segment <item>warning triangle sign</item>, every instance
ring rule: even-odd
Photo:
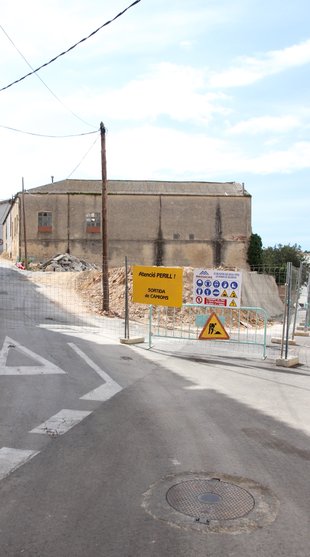
[[[232,291],[230,295],[231,298],[237,298],[237,295],[235,291]]]
[[[233,299],[229,305],[229,307],[237,307],[237,305],[235,301]]]
[[[212,340],[221,339],[228,340],[229,336],[223,325],[217,315],[213,312],[208,319],[201,332],[199,336],[199,340]]]

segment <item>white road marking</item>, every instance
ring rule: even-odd
[[[86,394],[79,399],[83,400],[107,401],[123,389],[120,385],[116,382],[94,362],[81,350],[73,343],[67,343],[97,374],[106,382],[104,384]]]
[[[26,450],[21,450],[13,448],[3,447],[0,450],[0,480],[1,480],[20,466],[38,454],[38,451]]]
[[[61,374],[65,372],[44,358],[10,338],[6,336],[0,355],[0,375],[25,375],[48,374],[56,373]],[[59,412],[29,432],[33,433],[46,434],[52,437],[62,435],[79,423],[85,418],[93,412],[76,410],[64,409]],[[83,352],[74,343],[68,343],[71,348],[106,382],[104,384],[79,398],[83,400],[106,401],[122,390],[122,387],[116,382]],[[0,450],[0,480],[4,478],[9,474],[35,456],[40,453],[39,451],[14,449],[12,448],[2,447]],[[10,349],[15,349],[33,359],[41,364],[40,366],[6,366],[7,360]]]
[[[105,401],[109,400],[111,398],[116,395],[116,394],[122,390],[122,386],[121,388],[116,382],[114,385],[111,383],[105,383],[97,388],[81,397],[79,398],[82,400]]]
[[[37,427],[31,430],[30,433],[34,433],[47,434],[51,436],[55,436],[62,435],[70,429],[76,425],[90,414],[91,414],[91,411],[83,411],[64,409],[44,422]]]
[[[10,338],[6,337],[4,341],[2,349],[0,353],[0,375],[33,375],[56,374],[63,374],[67,373],[51,362]],[[12,366],[6,366],[9,351],[14,349],[40,363],[40,365]]]

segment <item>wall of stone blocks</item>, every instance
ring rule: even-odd
[[[125,256],[133,263],[149,265],[160,264],[202,267],[223,265],[246,268],[246,255],[248,239],[251,233],[251,196],[221,197],[204,196],[132,195],[119,195],[113,194],[108,196],[108,215],[109,261],[111,266],[123,265]],[[28,256],[37,261],[44,261],[60,253],[68,252],[75,256],[100,265],[101,261],[102,245],[101,233],[86,233],[86,213],[101,213],[102,203],[101,196],[94,194],[25,194],[25,206]],[[38,227],[38,212],[51,211],[53,215],[53,232],[39,232]],[[17,257],[20,249],[23,253],[23,228],[21,234],[17,233],[13,239],[13,257]],[[10,215],[15,218],[19,210],[16,201]]]

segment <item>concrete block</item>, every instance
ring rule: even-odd
[[[294,334],[294,336],[300,336],[307,337],[309,336],[309,332],[307,331],[296,331]]]
[[[133,344],[144,343],[145,341],[144,337],[134,337],[130,338],[120,338],[120,342],[123,344],[129,344],[127,345]]]
[[[297,365],[299,365],[299,361],[298,357],[290,357],[286,359],[284,358],[276,359],[276,364],[277,366],[288,367],[293,367]]]
[[[271,343],[280,344],[281,344],[282,340],[281,338],[273,337],[271,339]],[[291,345],[295,345],[297,344],[295,340],[289,339],[288,344]]]

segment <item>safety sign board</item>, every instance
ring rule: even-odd
[[[194,269],[193,286],[193,302],[200,305],[209,306],[218,306],[230,308],[240,308],[241,304],[242,273],[233,271],[225,271],[214,269]]]
[[[145,266],[133,266],[133,293],[132,298],[133,302],[151,305],[158,305],[172,307],[181,307],[183,299],[183,269],[179,267],[169,267]]]
[[[199,336],[199,340],[214,340],[219,339],[224,340],[228,340],[229,336],[226,330],[220,320],[214,312],[212,312],[206,323],[203,328]]]

